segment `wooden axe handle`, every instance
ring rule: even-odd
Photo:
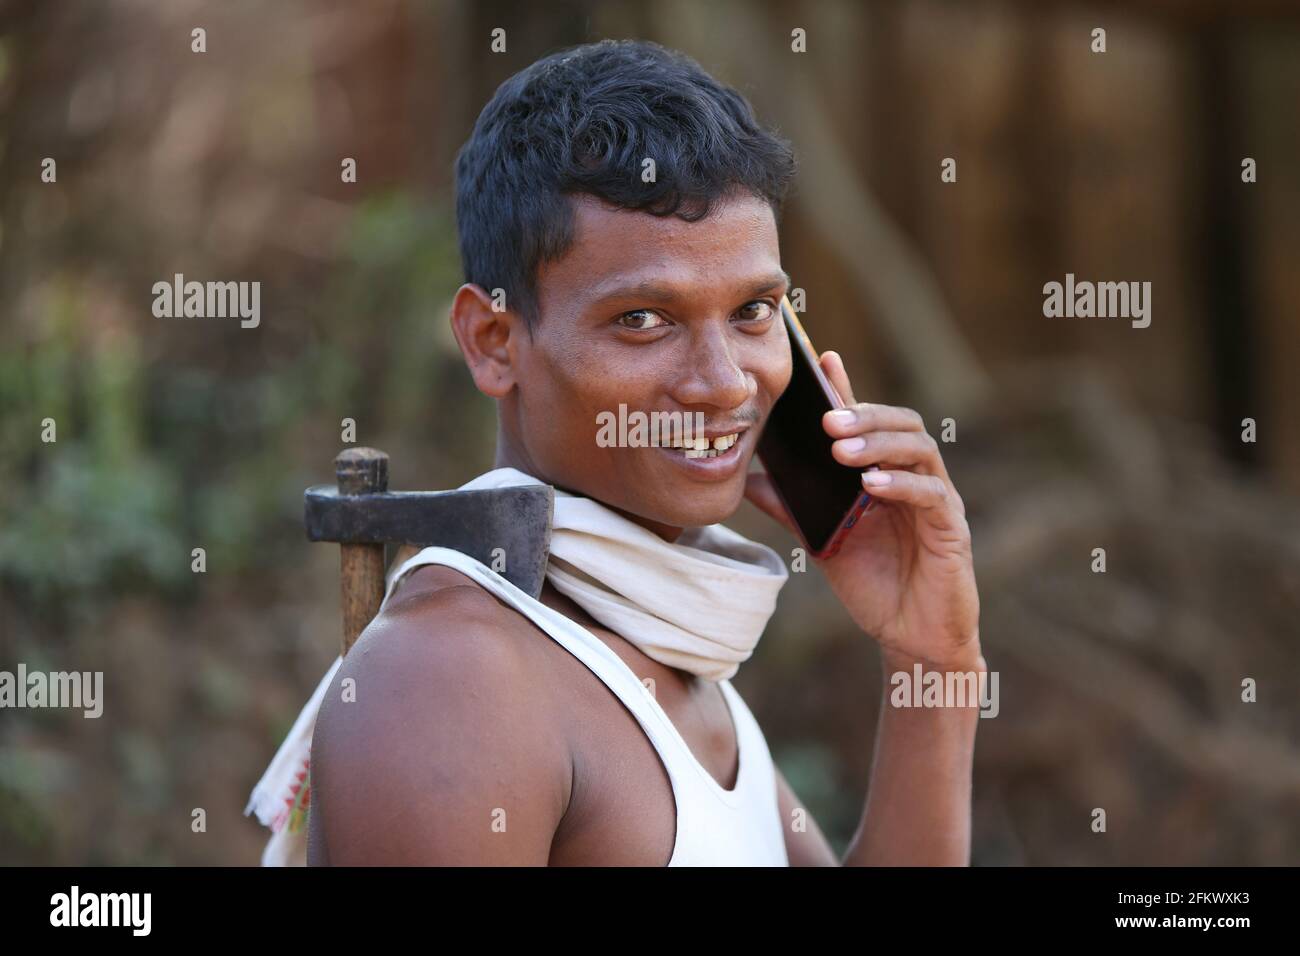
[[[345,656],[362,631],[378,613],[385,591],[385,547],[383,543],[373,544],[341,544],[341,588],[343,628],[341,654]],[[376,449],[361,447],[344,450],[335,460],[337,487],[340,495],[359,495],[386,491],[388,484],[388,455]]]

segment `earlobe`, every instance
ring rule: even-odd
[[[520,325],[520,319],[511,310],[497,311],[493,309],[492,299],[482,287],[475,284],[464,284],[457,292],[451,307],[450,320],[453,332],[477,388],[491,398],[504,398],[515,385],[515,355],[514,346]]]

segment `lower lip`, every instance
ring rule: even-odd
[[[737,441],[724,452],[711,458],[687,458],[682,451],[663,447],[656,449],[660,454],[668,458],[693,479],[707,481],[723,481],[733,477],[741,469],[743,460],[742,449],[751,430],[747,430],[740,433]]]

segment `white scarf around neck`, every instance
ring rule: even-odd
[[[714,682],[730,678],[752,654],[775,608],[777,596],[789,575],[778,553],[719,524],[685,530],[673,543],[596,501],[556,489],[554,517],[546,579],[594,618],[654,660]],[[497,468],[461,486],[463,490],[543,483],[515,468]]]

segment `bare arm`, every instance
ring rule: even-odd
[[[821,356],[822,367],[846,405],[825,415],[821,426],[832,439],[832,455],[843,465],[864,470],[861,481],[879,506],[862,517],[834,555],[818,562],[831,588],[860,629],[881,647],[886,685],[895,673],[911,674],[914,663],[927,673],[974,675],[987,670],[979,642],[979,597],[974,573],[972,541],[965,506],[948,473],[936,440],[926,432],[923,418],[912,409],[856,401],[840,356],[828,351]],[[844,860],[847,865],[963,865],[969,862],[971,769],[979,706],[892,708],[886,686],[869,789],[861,822]],[[758,507],[797,532],[768,476],[750,475],[747,494]]]
[[[312,851],[316,861],[327,857],[331,865],[546,865],[555,831],[566,810],[572,771],[568,748],[544,702],[513,629],[493,599],[473,586],[459,586],[422,594],[396,604],[366,630],[345,659],[322,705],[312,746],[312,839],[323,838],[325,846]],[[355,701],[345,700],[347,679],[354,680]]]

